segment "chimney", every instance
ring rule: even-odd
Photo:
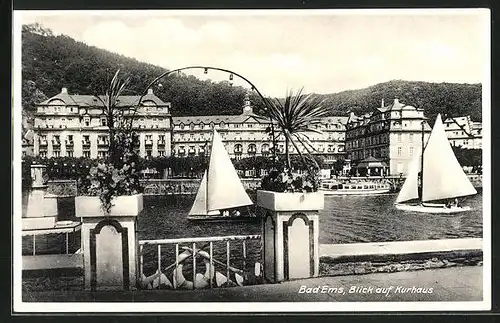
[[[153,95],[154,93],[153,94],[153,89],[151,88],[149,88],[147,92],[147,94],[149,94]]]
[[[61,93],[67,94],[68,92],[66,87],[64,87],[61,89]]]
[[[383,109],[384,105],[384,98],[382,98],[381,101],[381,106]]]
[[[398,98],[395,98],[394,100],[394,104],[399,104],[399,102]]]

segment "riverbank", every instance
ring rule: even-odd
[[[167,179],[140,179],[141,184],[144,188],[144,194],[153,196],[158,195],[171,195],[175,194],[179,195],[194,194],[197,192],[201,179],[197,178],[171,178]],[[77,192],[76,180],[52,180],[47,183],[48,187],[48,193],[63,197],[75,196]],[[384,177],[386,178],[371,176],[373,177],[342,177],[336,178],[339,180],[362,181],[383,179],[387,179],[395,181],[402,185],[404,181],[405,177],[394,176]],[[240,178],[245,189],[252,191],[257,190],[260,186],[261,178]],[[474,174],[468,174],[467,176],[475,188],[482,188],[482,175]]]
[[[120,292],[105,291],[99,292],[75,291],[68,290],[60,291],[43,290],[23,292],[23,302],[30,302],[368,302],[381,301],[385,302],[398,301],[483,301],[483,266],[467,266],[419,271],[328,277],[323,277],[272,284],[198,290],[144,290]],[[174,312],[179,311],[179,307],[164,307],[162,311]]]
[[[372,255],[369,261],[365,260],[358,255],[350,257],[344,256],[336,257],[320,256],[320,276],[324,278],[331,277],[363,276],[373,274],[384,274],[398,272],[415,272],[442,269],[470,267],[482,267],[483,261],[482,250],[467,250],[443,251],[404,254],[387,254]],[[63,268],[47,270],[23,270],[22,290],[24,295],[33,295],[39,292],[47,291],[62,292],[68,291],[83,292],[83,267],[77,268]]]

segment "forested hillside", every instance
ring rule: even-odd
[[[87,94],[100,94],[116,70],[120,69],[130,77],[131,81],[128,94],[140,94],[149,82],[166,70],[160,67],[140,62],[136,60],[82,43],[64,35],[54,36],[51,31],[35,24],[23,26],[22,41],[23,107],[28,113],[33,110],[35,104],[60,92],[62,87],[67,87],[70,93]],[[351,90],[333,94],[319,94],[332,109],[332,115],[347,115],[348,111],[359,113],[369,112],[380,105],[382,98],[389,104],[396,96],[401,102],[425,109],[426,116],[433,119],[438,112],[451,116],[471,115],[473,120],[481,122],[481,84],[434,83],[395,80],[356,90]],[[238,86],[233,86],[228,82],[220,82],[202,81],[193,76],[175,73],[162,82],[162,87],[155,88],[155,92],[162,100],[172,102],[172,115],[240,114],[246,89]],[[252,100],[258,104],[255,93]]]
[[[345,91],[335,94],[319,95],[331,106],[334,113],[344,113],[348,110],[358,113],[368,112],[372,110],[370,108],[381,106],[381,100],[384,99],[386,105],[391,103],[397,97],[400,102],[424,109],[427,117],[433,120],[438,113],[442,113],[451,116],[457,116],[470,115],[474,121],[481,121],[482,109],[481,93],[482,89],[481,84],[438,83],[434,83],[413,81],[393,80],[388,82],[377,84],[364,89]]]
[[[78,42],[66,35],[53,36],[50,30],[42,29],[35,25],[23,25],[22,43],[23,103],[24,108],[30,112],[33,108],[33,104],[60,92],[62,87],[66,87],[71,94],[101,94],[118,68],[131,79],[127,94],[140,94],[151,81],[166,70],[162,68]],[[193,76],[176,73],[168,76],[168,80],[161,82],[162,86],[154,89],[156,94],[164,100],[172,103],[172,114],[177,115],[234,114],[241,113],[245,92],[244,88],[237,86],[233,86],[228,82],[220,82],[202,81]]]

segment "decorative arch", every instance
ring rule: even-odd
[[[66,101],[65,103],[64,100],[58,98],[54,98],[54,99],[49,100],[47,104],[50,105],[66,105]]]
[[[124,289],[128,290],[129,286],[129,261],[128,238],[128,229],[122,226],[118,221],[114,219],[106,218],[98,223],[95,228],[90,230],[90,252],[91,274],[91,290],[96,290],[97,280],[97,262],[96,235],[100,233],[102,229],[106,226],[111,226],[115,228],[117,232],[121,234],[122,244],[123,277],[123,285]]]
[[[262,222],[262,240],[263,260],[264,264],[263,273],[264,278],[271,282],[275,281],[277,274],[276,269],[277,271],[276,264],[276,250],[275,239],[276,231],[275,233],[276,227],[276,223],[271,213],[272,212],[267,212]],[[265,241],[269,239],[272,243],[272,247],[273,251],[269,260],[273,259],[267,263],[268,256],[266,254],[266,249],[269,247]],[[266,231],[268,220],[270,220],[270,226],[269,230],[271,230],[270,236],[269,238],[269,234],[266,234]],[[272,277],[267,277],[268,271],[265,270],[272,267],[271,274],[272,272]]]
[[[289,244],[288,229],[292,226],[294,221],[298,219],[302,219],[309,230],[309,253],[310,257],[309,261],[310,267],[310,276],[313,277],[314,273],[314,222],[308,218],[306,214],[302,213],[295,213],[287,221],[283,221],[283,235],[284,243],[283,247],[284,265],[284,276],[285,280],[289,280]]]

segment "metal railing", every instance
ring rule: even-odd
[[[261,269],[261,258],[262,244],[260,235],[240,235],[238,236],[228,236],[150,240],[139,240],[139,262],[140,278],[139,287],[145,289],[197,289],[219,287],[239,286],[260,283],[262,278]],[[145,274],[145,250],[146,246],[155,246],[156,261],[150,259],[149,263],[150,267],[154,264],[154,268],[149,268],[157,271],[147,277]],[[258,255],[253,267],[253,273],[247,269],[252,259],[248,257],[249,250],[247,244],[250,240],[258,243]],[[225,261],[216,260],[214,246],[215,242],[224,244],[225,254]],[[233,254],[237,257],[234,247],[240,244],[239,249],[241,258],[231,260],[231,243],[233,243]],[[190,280],[183,275],[184,266],[191,265]],[[205,268],[204,274],[197,272],[199,257],[203,263]],[[168,258],[169,251],[174,254],[168,265],[164,266],[165,262],[163,258]],[[241,262],[241,268],[235,267],[237,262]],[[216,253],[221,257],[221,252]]]

